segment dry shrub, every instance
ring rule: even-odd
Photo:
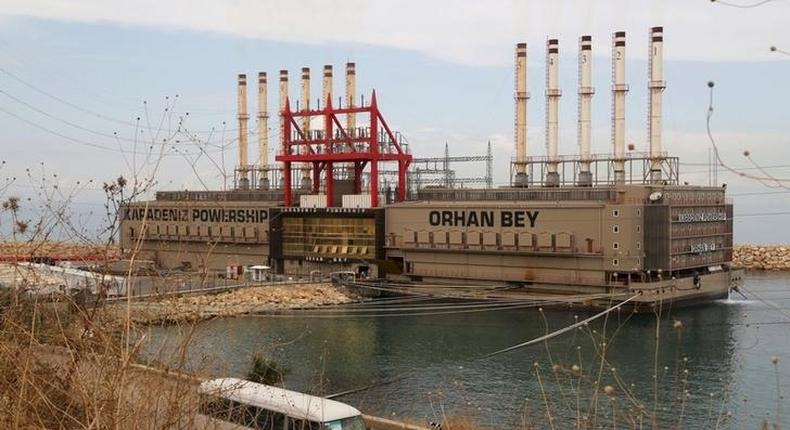
[[[27,294],[4,291],[0,300],[0,428],[141,428],[190,427],[198,403],[193,383],[140,370],[134,363],[136,348],[128,339],[123,327],[102,322],[100,312],[78,306],[65,297],[45,302]]]
[[[460,416],[462,417],[458,417],[448,418],[442,425],[442,430],[487,430],[487,428],[480,426],[473,418]]]

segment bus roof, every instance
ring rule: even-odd
[[[245,404],[259,407],[284,414],[293,417],[320,423],[362,415],[360,411],[346,404],[337,401],[244,380],[236,378],[220,378],[202,382],[199,389],[201,393],[215,395],[230,399]]]

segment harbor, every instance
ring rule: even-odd
[[[790,2],[744,0],[613,2],[412,2],[397,3],[224,1],[198,5],[182,0],[126,3],[77,0],[69,7],[33,0],[5,5],[0,18],[0,125],[4,129],[0,171],[0,429],[498,430],[735,429],[781,430],[790,424],[790,231],[783,228],[790,213],[790,128],[785,108],[790,95],[790,29],[782,19],[790,13]]]
[[[512,353],[486,358],[486,354],[577,322],[587,314],[568,311],[540,311],[537,307],[469,313],[449,308],[437,315],[423,307],[402,303],[370,304],[362,316],[350,310],[330,320],[312,312],[217,319],[200,325],[196,329],[175,327],[149,328],[148,359],[164,356],[186,336],[192,337],[190,359],[184,369],[210,375],[243,375],[253,354],[262,350],[290,368],[286,384],[293,389],[329,395],[369,387],[338,398],[374,415],[417,423],[440,421],[445,417],[468,417],[481,428],[516,427],[527,418],[538,427],[548,425],[544,395],[549,399],[550,413],[571,421],[576,412],[589,413],[593,382],[580,382],[572,366],[579,366],[586,378],[599,374],[596,343],[605,334],[610,342],[600,387],[612,384],[617,392],[600,400],[600,407],[623,409],[623,416],[638,416],[639,407],[649,410],[656,406],[663,422],[682,427],[691,423],[696,427],[755,428],[769,411],[754,405],[777,405],[776,380],[783,386],[790,372],[786,359],[774,366],[770,358],[780,354],[786,339],[784,320],[771,306],[757,299],[746,300],[736,295],[706,306],[664,311],[672,317],[661,319],[657,341],[655,315],[613,314],[606,323],[599,321],[567,335]],[[784,288],[789,278],[786,273],[748,273],[744,289],[780,307],[786,307]],[[656,405],[653,394],[657,383],[660,395]],[[789,419],[787,408],[782,409],[781,421]],[[530,384],[539,375],[545,385]],[[658,369],[658,380],[648,378]]]
[[[301,68],[300,97],[292,105],[288,69],[279,70],[278,147],[274,165],[269,160],[268,73],[257,74],[258,161],[250,164],[247,74],[237,76],[238,155],[233,190],[157,191],[154,199],[129,202],[119,208],[119,244],[123,257],[153,262],[160,269],[198,272],[210,276],[238,277],[248,266],[263,265],[279,276],[300,277],[350,272],[361,278],[414,285],[439,283],[520,288],[536,294],[600,295],[584,304],[606,308],[614,297],[645,313],[664,301],[679,306],[721,299],[740,284],[741,272],[732,265],[734,210],[725,186],[695,185],[680,181],[679,159],[663,149],[662,132],[664,29],[659,26],[649,28],[648,107],[648,143],[642,151],[625,145],[626,31],[611,33],[612,153],[591,153],[592,35],[581,35],[578,40],[578,154],[559,154],[559,39],[548,39],[545,44],[546,84],[546,155],[530,155],[528,150],[527,43],[515,44],[514,157],[509,185],[468,188],[454,180],[447,153],[439,173],[445,176],[444,183],[430,186],[419,181],[421,172],[402,133],[389,127],[375,91],[357,98],[357,64],[345,63],[345,97],[335,97],[333,64],[324,65],[319,102],[312,104],[310,67]]]

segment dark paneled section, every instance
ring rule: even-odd
[[[670,267],[670,207],[666,205],[649,205],[645,207],[644,244],[645,252],[645,269],[653,271],[658,270],[669,271]]]
[[[375,221],[375,244],[376,250],[375,255],[377,260],[385,260],[385,231],[386,227],[385,220],[385,210],[380,209],[374,211]]]
[[[269,236],[270,240],[269,245],[270,246],[269,253],[271,259],[276,260],[281,260],[283,257],[283,248],[282,244],[283,236],[283,213],[281,208],[271,208],[269,214]],[[278,269],[282,269],[279,266]],[[280,270],[278,273],[282,273]]]
[[[269,216],[270,242],[269,241],[271,259],[280,260],[284,259],[283,244],[283,219],[288,218],[321,218],[344,219],[373,219],[375,228],[374,236],[375,240],[375,249],[372,255],[375,259],[381,260],[385,258],[384,244],[385,240],[385,209],[352,209],[330,208],[271,208]]]

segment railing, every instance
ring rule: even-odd
[[[672,270],[679,270],[689,268],[720,264],[731,261],[731,248],[723,248],[714,252],[699,255],[691,254],[685,254],[675,255],[671,257],[671,263]]]
[[[559,155],[552,161],[560,161],[564,162],[577,161],[609,161],[618,159],[629,160],[633,160],[650,159],[652,155],[648,152],[636,151],[629,151],[622,156],[624,157],[617,158],[613,153],[606,153],[590,154],[589,158],[583,159],[579,154],[573,154]],[[545,162],[549,161],[549,156],[530,156],[526,158],[525,163],[530,163]],[[661,152],[658,158],[668,158],[669,154],[666,152]],[[517,162],[514,158],[510,160],[515,163]]]
[[[241,236],[219,235],[192,234],[157,233],[150,230],[145,230],[142,234],[135,231],[128,236],[135,240],[141,237],[146,241],[164,241],[187,242],[196,242],[205,243],[209,242],[218,243],[243,243],[247,244],[252,243],[266,244],[269,240],[268,236],[268,231],[258,232],[252,235]]]
[[[604,251],[601,246],[596,246],[589,249],[577,246],[575,238],[571,236],[566,244],[558,244],[556,238],[552,238],[550,243],[541,244],[539,238],[533,237],[526,245],[516,240],[512,243],[503,243],[502,236],[496,232],[496,242],[484,243],[483,232],[479,232],[481,237],[479,241],[472,243],[468,242],[468,236],[464,236],[460,241],[450,239],[439,242],[435,241],[435,237],[426,241],[422,241],[400,235],[390,235],[385,238],[385,248],[410,250],[463,251],[504,252],[512,253],[558,255],[573,255],[596,256],[603,255]],[[563,233],[559,233],[551,236],[558,236]]]
[[[614,202],[617,198],[617,192],[612,187],[593,187],[595,188],[551,189],[480,189],[476,190],[470,189],[420,189],[417,194],[417,200],[456,201],[481,200],[508,201],[569,201],[573,200]]]
[[[161,191],[156,193],[156,200],[159,201],[271,201],[278,202],[282,200],[284,192],[280,189],[274,189],[272,190],[248,190],[244,191],[240,190],[216,191]]]
[[[672,239],[711,236],[726,234],[732,234],[732,230],[724,223],[711,223],[695,224],[689,223],[683,224],[673,223],[671,229]]]
[[[614,161],[624,161],[625,176],[622,181],[627,184],[649,184],[654,183],[652,170],[657,169],[661,171],[661,177],[660,184],[665,185],[675,185],[679,183],[679,157],[671,157],[664,153],[655,158],[644,152],[630,151],[619,157],[609,154],[592,154],[584,159],[579,155],[562,155],[550,160],[558,164],[557,171],[560,176],[559,186],[579,186],[582,161],[588,162],[591,177],[584,186],[606,185],[615,183]],[[523,166],[528,175],[528,186],[543,186],[549,160],[547,156],[532,156],[521,162],[511,159],[511,184],[515,167]]]

